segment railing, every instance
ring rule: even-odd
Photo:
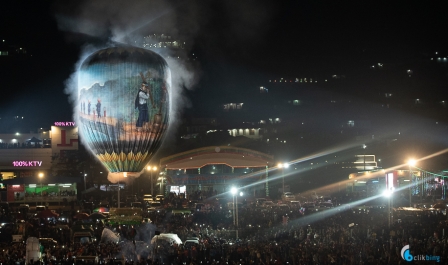
[[[51,144],[47,144],[41,145],[42,144],[37,145],[33,145],[19,144],[0,144],[0,149],[28,149],[51,148]]]
[[[19,202],[23,203],[32,202],[63,202],[65,198],[68,201],[75,201],[77,200],[77,196],[75,195],[73,196],[37,196],[23,197],[15,198],[13,202]]]

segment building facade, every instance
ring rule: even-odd
[[[0,134],[0,165],[2,200],[10,202],[29,203],[59,202],[76,200],[77,196],[77,184],[80,178],[58,174],[58,167],[71,161],[76,159],[78,148],[78,129],[73,122],[54,123],[59,126],[52,126],[48,131],[40,129],[37,133],[31,133],[23,134],[19,133],[11,134]]]

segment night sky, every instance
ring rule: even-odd
[[[4,119],[14,116],[24,116],[27,121],[24,130],[34,130],[38,127],[47,127],[55,121],[70,121],[72,115],[69,97],[64,90],[80,59],[93,47],[104,47],[108,41],[131,43],[150,33],[166,33],[186,41],[185,57],[192,59],[182,66],[182,71],[190,77],[182,88],[181,112],[204,116],[212,116],[212,108],[222,103],[223,99],[232,100],[232,95],[248,95],[272,79],[312,76],[326,78],[332,75],[344,75],[348,81],[342,86],[324,88],[342,97],[350,95],[372,103],[371,96],[379,93],[392,92],[411,98],[430,98],[434,100],[447,100],[447,65],[442,63],[436,67],[431,66],[430,58],[447,57],[446,46],[447,4],[421,2],[415,3],[379,1],[348,1],[343,3],[330,1],[120,1],[9,1],[3,4],[0,19],[0,36],[9,44],[26,47],[28,54],[25,58],[0,58],[0,82],[3,94],[0,99],[0,116]],[[382,62],[388,71],[373,74],[370,66]],[[412,69],[415,82],[410,82],[406,73],[406,69]],[[11,128],[0,128],[5,131]]]

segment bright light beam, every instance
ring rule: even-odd
[[[167,9],[162,12],[158,13],[158,15],[150,20],[145,22],[126,33],[124,33],[120,36],[118,36],[116,37],[117,41],[121,41],[127,37],[128,36],[152,23],[156,20],[169,13],[172,12],[173,9],[169,8],[171,9]]]

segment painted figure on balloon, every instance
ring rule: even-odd
[[[140,88],[136,98],[135,107],[138,108],[139,113],[138,114],[138,118],[136,124],[137,132],[141,132],[143,129],[146,130],[148,129],[149,116],[147,100],[151,97],[150,96],[148,92],[148,85],[146,82],[142,82],[142,84],[141,88]]]
[[[98,118],[101,118],[101,100],[99,99],[98,98],[96,106]]]

